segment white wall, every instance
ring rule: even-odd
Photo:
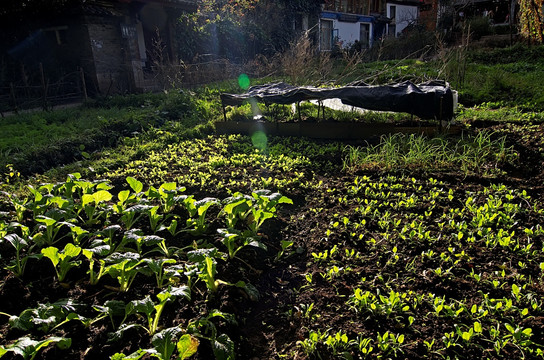
[[[398,4],[393,4],[387,3],[387,17],[391,18],[391,5],[396,7],[395,21],[396,27],[396,32],[395,36],[397,36],[412,22],[418,19],[419,11],[417,6],[404,5]]]
[[[335,20],[334,23],[334,28],[338,30],[338,35],[339,39],[342,43],[343,47],[348,46],[357,40],[359,40],[360,27],[359,22],[353,23],[348,23]]]
[[[352,45],[356,40],[360,42],[360,28],[361,22],[357,22],[353,23],[349,22],[343,22],[338,20],[334,20],[333,23],[334,29],[338,29],[338,38],[342,43],[342,47],[346,48]],[[372,24],[370,24],[370,34],[372,34]],[[372,37],[369,41],[372,42]]]

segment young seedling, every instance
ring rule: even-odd
[[[142,260],[147,264],[147,267],[152,271],[156,278],[157,282],[157,287],[160,288],[164,287],[166,282],[169,282],[171,278],[170,273],[165,269],[165,265],[170,264],[176,264],[176,260],[172,259],[158,258],[160,259],[146,259],[148,258]]]
[[[99,190],[91,194],[86,193],[82,195],[81,200],[81,206],[84,211],[86,215],[86,219],[82,219],[86,225],[93,225],[98,223],[100,217],[107,212],[101,208],[101,204],[109,201],[114,197],[109,191],[105,190]]]
[[[259,190],[252,193],[252,197],[254,198],[254,204],[251,209],[252,219],[247,224],[250,230],[256,235],[265,221],[266,220],[275,216],[276,210],[276,206],[283,203],[288,204],[293,204],[292,200],[278,193],[272,193],[271,195],[269,190]]]
[[[125,226],[125,230],[131,230],[134,225],[139,219],[154,207],[150,205],[141,204],[137,204],[128,208],[123,211],[123,215],[121,216],[121,220]]]
[[[126,304],[122,301],[118,300],[108,300],[102,305],[97,305],[93,306],[93,309],[100,313],[95,319],[97,321],[109,317],[112,326],[115,330],[117,328],[113,319],[116,316],[121,317],[125,315]]]
[[[280,241],[281,249],[276,256],[276,261],[280,261],[279,260],[286,252],[289,248],[293,246],[294,242],[292,241],[286,240],[282,240]],[[291,251],[291,253],[286,256],[290,256],[292,253]]]
[[[82,249],[82,253],[89,261],[89,269],[87,272],[89,275],[89,283],[92,285],[96,285],[104,273],[105,265],[105,261],[101,259],[99,261],[100,266],[97,272],[94,271],[94,266],[95,262],[93,254],[101,251],[97,251],[95,247],[95,249]],[[105,252],[101,253],[104,255],[109,252],[109,246],[106,245]]]
[[[24,360],[34,360],[42,348],[45,348],[52,344],[56,344],[58,348],[63,349],[68,349],[71,345],[71,338],[57,337],[53,336],[39,341],[31,339],[31,338],[26,336],[18,339],[12,344],[5,347],[0,345],[0,357],[8,352],[12,352],[16,355],[22,356]]]
[[[59,282],[63,282],[69,270],[73,267],[80,266],[81,261],[72,260],[79,255],[82,249],[78,246],[68,243],[62,251],[55,247],[50,247],[40,250],[43,256],[50,259],[55,269],[57,276]]]
[[[209,208],[213,205],[219,204],[219,200],[215,198],[208,197],[201,200],[196,201],[193,197],[188,197],[184,200],[184,204],[188,212],[190,217],[187,221],[187,228],[193,228],[189,231],[195,235],[199,235],[205,233],[208,226],[206,220],[206,214]]]
[[[236,322],[233,315],[216,310],[212,310],[206,317],[190,322],[187,327],[187,332],[199,338],[207,339],[211,342],[214,355],[216,359],[235,359],[235,346],[233,341],[225,334],[218,335],[217,327],[215,325],[211,320],[214,318],[218,317],[230,323],[236,324]],[[191,344],[185,343],[190,339],[181,337],[184,339],[182,344],[184,349]],[[198,342],[191,340],[192,346],[198,346]],[[178,351],[180,348],[180,344],[178,341]],[[186,357],[190,354],[184,352]]]
[[[173,301],[176,297],[181,296],[190,301],[190,290],[186,285],[181,287],[170,287],[157,295],[158,303],[153,302],[153,301],[149,295],[141,300],[134,300],[127,304],[125,311],[125,319],[129,316],[137,313],[144,314],[147,320],[147,326],[143,326],[135,323],[131,324],[123,324],[124,326],[120,327],[116,334],[116,338],[122,336],[122,333],[133,327],[140,327],[145,329],[149,335],[154,335],[157,331],[159,327],[159,321],[165,306],[169,302]]]
[[[26,264],[29,258],[38,258],[40,255],[27,255],[23,256],[22,251],[29,246],[27,241],[16,234],[9,234],[4,237],[0,242],[6,242],[10,244],[16,251],[15,258],[11,263],[11,265],[6,266],[6,269],[12,272],[16,276],[20,278],[24,275]]]
[[[34,328],[42,332],[47,333],[49,332],[65,319],[68,314],[76,311],[77,304],[73,303],[71,299],[63,299],[51,304],[49,303],[44,304],[40,303],[34,308],[28,308],[21,312],[19,316],[0,313],[2,315],[9,316],[9,325],[13,328],[27,332]]]
[[[259,236],[253,236],[252,237],[253,233],[248,231],[243,232],[233,229],[228,230],[226,229],[218,229],[217,232],[222,238],[222,243],[227,247],[229,258],[234,258],[238,252],[242,249],[247,246],[252,246],[267,250],[266,246],[260,240]]]
[[[34,241],[39,244],[43,244],[51,246],[60,239],[57,239],[57,236],[60,230],[63,225],[67,225],[67,223],[58,221],[52,218],[45,216],[41,215],[34,219],[38,222],[44,224],[40,228],[41,232],[36,234],[34,237]]]
[[[114,253],[105,259],[106,263],[112,263],[104,268],[104,274],[107,274],[118,281],[119,285],[118,291],[123,292],[127,292],[129,289],[137,274],[141,272],[141,264],[140,255],[136,253],[127,252],[125,253]]]

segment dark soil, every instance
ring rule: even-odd
[[[405,263],[387,264],[386,255],[370,248],[366,241],[354,241],[347,232],[337,232],[329,237],[324,236],[335,214],[354,214],[356,204],[339,203],[337,198],[347,194],[346,184],[352,184],[357,176],[379,177],[386,175],[378,170],[367,170],[351,173],[342,170],[341,155],[318,159],[312,170],[316,180],[323,181],[319,191],[301,189],[285,194],[294,200],[294,205],[281,207],[278,217],[266,223],[262,231],[267,250],[246,248],[239,254],[243,261],[218,262],[218,273],[221,280],[232,283],[242,280],[255,286],[259,293],[259,300],[253,299],[239,287],[222,286],[217,293],[205,298],[196,295],[191,302],[180,298],[167,305],[160,321],[164,327],[179,325],[183,328],[201,314],[217,309],[234,315],[236,324],[221,320],[215,321],[218,333],[226,333],[235,342],[237,359],[257,360],[286,358],[299,359],[308,357],[296,343],[307,338],[310,329],[332,329],[332,334],[341,329],[351,340],[361,333],[374,339],[376,333],[400,326],[411,339],[397,358],[438,358],[437,354],[428,353],[422,341],[429,339],[441,339],[452,323],[448,321],[424,321],[416,313],[414,326],[407,326],[409,320],[359,314],[346,307],[346,299],[353,294],[354,288],[376,286],[376,282],[361,282],[361,278],[374,279],[380,274],[388,281],[394,281],[394,274],[406,274]],[[153,286],[154,279],[139,275],[128,293],[124,294],[114,291],[115,283],[105,278],[96,286],[89,285],[85,271],[88,265],[85,260],[79,270],[70,271],[65,284],[58,284],[49,259],[29,260],[25,276],[20,280],[6,270],[0,270],[0,311],[17,315],[27,308],[65,298],[73,299],[76,304],[100,305],[109,300],[130,301],[160,292]],[[406,170],[387,174],[413,177],[424,186],[430,186],[423,181],[431,177],[444,182],[445,187],[460,195],[470,191],[478,196],[486,185],[503,183],[513,188],[526,190],[534,199],[544,199],[544,129],[543,125],[530,128],[530,136],[522,129],[498,125],[495,129],[508,136],[507,142],[520,154],[518,163],[506,166],[498,177],[470,176],[454,170],[430,174],[420,169]],[[38,359],[106,359],[117,352],[129,354],[140,349],[152,348],[151,339],[142,329],[130,329],[119,342],[109,341],[109,333],[115,330],[107,317],[87,328],[77,321],[72,321],[51,332],[57,336],[69,336],[72,340],[71,348],[63,350],[51,346],[40,352]],[[431,273],[426,277],[413,278],[409,284],[411,290],[422,293],[430,292],[451,299],[469,299],[479,291],[464,276],[473,269],[484,274],[496,271],[496,264],[514,264],[524,260],[523,256],[497,250],[491,254],[474,247],[468,255],[470,259],[454,269],[452,277],[440,278]],[[364,261],[356,262],[356,267],[328,281],[320,276],[326,266],[314,260],[312,254],[330,250],[334,244],[365,254]],[[443,355],[468,359],[494,357],[488,344],[466,350],[456,349],[447,350]],[[522,325],[533,328],[533,342],[544,344],[544,315],[526,318]],[[8,344],[27,333],[9,327],[7,316],[0,316],[0,335],[3,344]],[[427,249],[425,245],[410,247],[399,244],[399,254],[407,258],[420,254]],[[202,339],[196,359],[212,359],[214,355],[210,343]],[[212,181],[208,188],[188,189],[197,195],[223,197],[224,193],[214,194]],[[313,357],[323,359],[339,358],[320,344]],[[507,345],[500,358],[519,358],[520,352],[514,345]],[[490,297],[510,297],[510,288],[498,289],[487,286]],[[294,241],[293,247],[277,260],[280,240]],[[379,223],[369,221],[366,237],[379,237]],[[522,221],[524,227],[536,226],[543,218],[529,214]],[[524,275],[538,277],[540,264],[528,264]],[[430,260],[419,264],[421,273],[437,266]],[[44,333],[34,329],[30,333],[35,339],[48,337]],[[544,297],[544,287],[536,282],[534,291]],[[201,294],[207,292],[204,284],[200,282],[194,291]],[[423,214],[428,204],[423,203],[412,211]],[[315,310],[308,315],[302,307],[313,304]],[[438,244],[434,250],[448,252],[447,246]],[[308,287],[307,276],[312,275],[313,283]],[[451,209],[440,204],[443,214]],[[3,359],[17,358],[8,352]],[[219,241],[211,234],[208,239],[212,242]],[[439,233],[438,227],[429,229],[434,233]],[[535,249],[541,249],[543,244],[535,244]],[[2,247],[3,254],[11,249]],[[85,316],[97,315],[90,311]],[[143,317],[139,322],[145,324]]]

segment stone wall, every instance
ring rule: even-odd
[[[96,86],[101,95],[108,95],[114,93],[124,93],[132,90],[130,78],[127,72],[127,55],[125,47],[125,42],[121,35],[121,30],[119,20],[115,18],[97,17],[87,17],[87,27],[91,51],[94,64]]]

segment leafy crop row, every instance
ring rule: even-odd
[[[52,343],[65,348],[70,346],[70,332],[60,331],[70,323],[77,322],[87,329],[99,326],[108,326],[110,341],[119,341],[128,332],[140,329],[151,337],[152,349],[137,350],[130,358],[138,358],[146,354],[162,359],[170,359],[175,352],[178,359],[185,359],[196,352],[201,341],[207,341],[217,358],[234,357],[233,341],[216,326],[218,318],[230,323],[237,321],[229,313],[207,308],[223,287],[235,287],[244,292],[248,298],[256,300],[260,296],[254,286],[241,280],[221,278],[221,269],[236,260],[241,266],[251,268],[243,258],[249,254],[248,247],[266,249],[261,226],[275,216],[279,205],[293,203],[287,197],[265,190],[254,191],[249,195],[237,193],[223,199],[209,198],[197,199],[174,182],[164,183],[157,188],[151,186],[144,191],[144,184],[132,176],[125,179],[128,187],[117,192],[108,181],[84,181],[79,174],[71,174],[65,182],[43,184],[37,187],[29,186],[29,196],[22,198],[6,193],[9,205],[0,224],[1,245],[4,254],[2,266],[24,282],[31,275],[65,289],[105,289],[128,296],[105,297],[102,304],[87,304],[68,297],[52,302],[42,302],[16,313],[0,313],[9,319],[10,336],[26,331],[26,336],[0,344],[0,356],[10,352],[32,359],[44,347]],[[184,307],[197,306],[192,312],[192,317],[164,326],[163,312],[170,306]],[[139,298],[133,288],[135,282],[150,288],[152,294]],[[40,276],[34,272],[47,264],[49,270]],[[123,359],[125,354],[109,354],[114,359]]]
[[[333,354],[341,358],[413,358],[417,357],[464,358],[544,357],[544,343],[536,319],[543,317],[541,281],[544,273],[544,231],[541,224],[544,214],[540,199],[534,198],[524,190],[515,190],[503,185],[493,185],[477,191],[463,190],[431,178],[425,181],[391,175],[377,178],[362,176],[343,186],[325,190],[323,201],[329,207],[313,210],[330,221],[312,255],[313,263],[306,275],[306,284],[300,290],[299,301],[312,305],[298,308],[305,327],[305,338],[297,343],[306,356],[317,357]],[[348,308],[353,312],[342,321],[328,323],[319,316],[329,307]],[[326,288],[332,294],[326,302],[312,294],[322,293]]]

